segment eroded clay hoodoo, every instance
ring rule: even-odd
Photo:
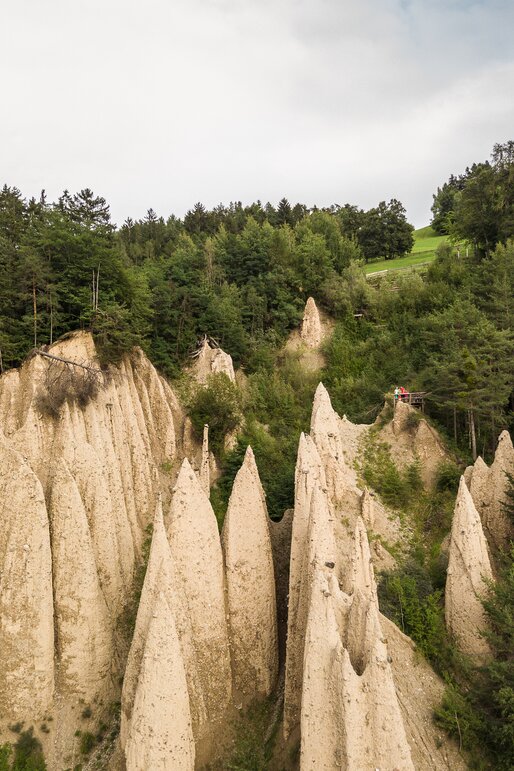
[[[209,501],[187,459],[184,459],[173,493],[171,506],[166,528],[174,563],[176,590],[182,597],[190,620],[195,657],[209,724],[213,724],[222,719],[231,695],[232,685],[227,622],[225,608],[224,574],[222,553],[216,518]]]
[[[275,684],[278,670],[278,655],[275,580],[267,510],[253,451],[248,447],[241,467],[236,476],[230,498],[225,519],[222,539],[225,562],[233,677],[235,690],[245,702],[270,694]]]
[[[510,541],[514,535],[514,528],[505,509],[507,501],[507,492],[510,484],[508,475],[514,476],[514,450],[510,436],[507,431],[503,431],[499,437],[498,444],[493,462],[489,468],[479,456],[471,472],[470,489],[475,504],[480,514],[485,533],[489,544],[495,555],[503,551],[508,551]]]
[[[318,348],[322,340],[322,327],[319,312],[313,297],[309,297],[306,303],[300,332],[301,338],[305,345],[309,348]]]
[[[349,469],[345,461],[339,426],[340,418],[333,409],[329,394],[321,382],[316,389],[311,418],[310,434],[315,444],[323,463],[328,492],[333,502],[340,500],[354,475],[351,469]]]
[[[342,592],[329,561],[320,560],[314,569],[305,644],[301,716],[301,769],[333,768],[385,768],[414,769],[379,619],[376,591],[366,534],[361,520],[356,526],[352,574],[352,594]]]
[[[482,634],[486,626],[485,612],[481,600],[487,593],[487,581],[493,579],[487,546],[480,519],[463,476],[460,482],[452,525],[445,595],[445,616],[448,629],[453,634],[460,649],[471,655],[487,655],[490,649]]]
[[[3,513],[0,541],[0,574],[14,588],[24,559],[11,564],[14,549],[28,547],[23,590],[2,591],[2,618],[16,617],[15,626],[4,625],[1,635],[16,631],[17,640],[24,640],[24,655],[10,642],[2,647],[0,695],[4,689],[2,672],[9,672],[7,649],[17,658],[16,676],[9,675],[9,719],[23,719],[28,725],[41,716],[40,704],[54,719],[53,741],[44,746],[49,768],[70,752],[76,741],[70,718],[79,698],[106,704],[119,699],[118,683],[122,673],[123,657],[115,654],[112,643],[119,617],[132,595],[134,570],[140,558],[145,529],[152,517],[159,485],[160,468],[174,460],[177,453],[173,415],[180,417],[177,400],[141,351],[135,351],[109,370],[108,376],[100,370],[91,334],[75,333],[28,359],[23,366],[0,377],[0,429],[6,434],[8,445],[24,460],[18,470],[0,463],[0,491],[9,503],[17,531],[8,531],[9,517]],[[31,551],[38,530],[37,556]],[[53,536],[49,539],[49,517]],[[54,618],[57,631],[54,644]],[[57,675],[54,681],[54,655]],[[5,537],[7,552],[2,552]],[[52,569],[54,589],[52,602]]]
[[[209,443],[208,439],[209,435],[209,426],[204,424],[202,447],[201,461],[199,477],[203,489],[209,498],[210,493],[210,464]]]
[[[202,737],[207,719],[205,684],[199,676],[191,622],[185,600],[179,589],[173,560],[163,522],[162,507],[159,499],[156,509],[151,545],[145,578],[141,594],[132,642],[126,666],[123,685],[120,734],[121,748],[125,747],[132,717],[135,695],[140,676],[142,660],[150,625],[160,593],[164,596],[172,614],[179,639],[182,659],[184,667],[189,697],[189,707],[194,737],[198,739]]]
[[[145,771],[149,769],[162,769],[166,771],[193,771],[195,754],[185,670],[178,636],[172,612],[163,593],[161,593],[153,609],[146,638],[125,751],[127,771]]]
[[[28,714],[40,719],[51,706],[54,687],[54,639],[51,559],[49,526],[43,491],[40,482],[19,453],[12,449],[0,430],[0,619],[0,711],[11,720],[22,719]]]
[[[299,721],[303,670],[303,656],[310,587],[309,586],[308,554],[309,535],[312,499],[315,487],[325,488],[325,476],[320,456],[311,437],[302,433],[300,439],[295,474],[295,501],[292,530],[289,582],[287,647],[284,708],[284,732],[286,739]]]
[[[218,347],[211,347],[207,339],[205,339],[193,367],[193,373],[198,382],[202,384],[206,383],[209,376],[214,374],[223,373],[233,382],[235,382],[235,374],[231,356]]]
[[[113,656],[113,637],[108,610],[101,588],[96,567],[92,540],[86,513],[77,486],[64,461],[60,459],[55,466],[49,507],[52,539],[53,576],[57,653],[59,663],[59,687],[75,694],[88,703],[100,694],[107,695],[110,686],[111,664]],[[80,569],[77,569],[77,555],[80,555]]]

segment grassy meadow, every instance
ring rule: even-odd
[[[385,260],[383,259],[367,263],[364,267],[365,273],[368,274],[384,270],[397,270],[412,267],[417,267],[434,259],[437,246],[447,238],[444,236],[438,236],[429,225],[413,232],[415,240],[412,251],[409,255],[393,260]]]

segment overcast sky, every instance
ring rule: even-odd
[[[0,0],[0,182],[18,186],[26,196],[37,195],[43,186],[52,200],[66,188],[73,192],[87,186],[107,198],[118,225],[127,217],[141,218],[151,206],[161,215],[182,215],[198,200],[210,207],[230,200],[276,202],[282,197],[312,205],[352,202],[366,208],[396,196],[405,204],[409,219],[418,227],[429,223],[433,191],[453,172],[459,173],[470,163],[488,158],[494,143],[514,139],[514,0],[119,0]]]

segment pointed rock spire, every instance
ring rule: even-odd
[[[301,521],[295,535],[305,532],[303,547],[297,542],[295,549],[295,557],[296,563],[290,575],[290,587],[284,708],[284,734],[287,738],[299,723],[304,673],[304,659],[306,630],[313,577],[316,570],[320,568],[330,572],[339,568],[337,564],[337,551],[327,496],[317,478],[313,484],[306,530]],[[307,441],[304,445],[306,451],[312,453],[312,448]]]
[[[200,474],[199,474],[201,485],[208,498],[210,495],[210,467],[209,444],[208,438],[209,436],[209,425],[205,423],[203,431],[202,454],[201,459]]]
[[[195,656],[209,723],[221,719],[230,699],[232,684],[227,623],[225,612],[224,574],[222,553],[216,518],[212,508],[189,461],[185,459],[180,470],[174,490],[167,525],[167,533],[174,564],[176,590],[183,599],[190,620]]]
[[[143,771],[147,769],[161,769],[165,771],[193,771],[195,754],[185,670],[174,618],[163,593],[160,593],[151,617],[144,649],[134,702],[133,713],[125,749],[127,771]]]
[[[109,684],[113,651],[112,627],[108,610],[98,577],[92,541],[85,510],[76,484],[64,460],[56,461],[49,508],[52,537],[53,579],[56,630],[60,685],[87,701],[92,700]],[[76,556],[80,554],[80,570],[77,569]]]
[[[248,446],[243,463],[236,476],[232,490],[225,519],[222,538],[225,561],[234,687],[244,701],[249,702],[255,698],[269,695],[275,683],[278,670],[278,658],[275,581],[268,518],[264,495],[252,449]]]
[[[233,382],[235,382],[235,373],[231,356],[218,347],[211,347],[207,338],[205,338],[199,353],[195,361],[193,369],[197,381],[202,384],[206,383],[210,374],[223,373]]]
[[[462,476],[460,483],[455,508],[452,526],[445,596],[445,616],[448,629],[454,635],[461,650],[471,655],[487,655],[489,647],[486,641],[481,635],[486,626],[485,612],[480,598],[486,594],[487,588],[486,580],[492,580],[492,573],[486,541],[479,516],[465,482]]]
[[[354,473],[346,464],[344,456],[339,426],[340,420],[338,415],[333,409],[329,395],[323,384],[319,383],[315,393],[311,421],[311,428],[310,433],[323,463],[329,495],[334,501],[340,498],[346,487],[354,482]]]
[[[336,578],[326,567],[316,567],[313,577],[305,644],[303,689],[301,707],[301,769],[330,768],[389,768],[394,759],[395,768],[410,771],[414,768],[379,619],[376,591],[366,534],[362,521],[358,520],[356,528],[353,561],[353,590],[351,596],[341,591]]]
[[[309,297],[306,303],[300,333],[302,341],[310,348],[318,348],[322,340],[322,327],[318,309],[313,298]]]
[[[124,747],[126,742],[133,709],[135,695],[140,674],[141,665],[149,627],[157,600],[161,591],[165,592],[171,581],[171,554],[164,527],[161,496],[159,495],[154,518],[152,538],[144,582],[139,602],[134,632],[125,670],[122,694],[122,702],[120,732],[121,746]]]
[[[286,739],[299,720],[303,663],[303,651],[308,605],[305,584],[307,580],[305,573],[308,556],[308,537],[311,503],[314,487],[318,484],[325,488],[325,477],[320,456],[311,437],[302,433],[300,438],[295,473],[295,498],[291,543],[289,584],[287,647],[284,707],[284,734]]]
[[[507,431],[503,431],[499,438],[495,456],[490,468],[489,485],[490,495],[488,508],[485,520],[485,525],[492,544],[497,551],[508,550],[510,541],[514,536],[514,527],[505,510],[505,505],[507,501],[507,494],[510,484],[508,476],[514,477],[514,449],[510,435]]]

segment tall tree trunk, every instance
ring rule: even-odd
[[[33,279],[33,316],[34,338],[34,348],[38,347],[37,346],[37,309],[36,292],[35,279]]]
[[[50,345],[52,345],[53,341],[53,306],[51,289],[49,293],[50,315]]]
[[[457,427],[457,410],[455,406],[453,409],[453,428],[454,440],[457,445],[458,438]]]
[[[472,407],[469,411],[470,440],[471,444],[471,449],[473,461],[475,461],[477,457],[476,436],[475,422],[474,411]]]

